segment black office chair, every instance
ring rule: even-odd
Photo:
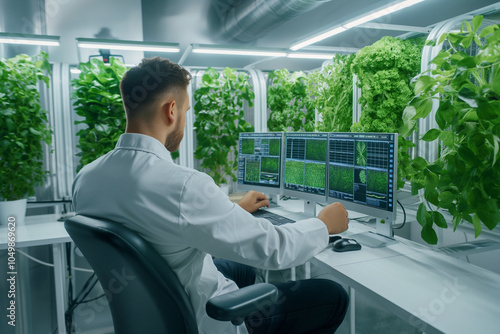
[[[152,246],[136,233],[119,223],[82,216],[74,216],[64,222],[67,231],[94,270],[106,294],[111,311],[116,334],[133,333],[173,333],[177,334],[188,333],[198,333],[195,315],[189,299],[177,277],[167,263]],[[245,316],[259,310],[259,306],[276,302],[278,293],[275,286],[264,282],[212,298],[206,305],[207,314],[214,319],[231,322],[236,325],[241,324]]]

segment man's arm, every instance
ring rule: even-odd
[[[325,224],[328,230],[329,234],[338,234],[343,232],[348,229],[348,222],[349,224],[348,214],[344,206],[340,203],[336,202],[327,206],[321,210],[317,217],[319,219]],[[249,191],[237,204],[247,211],[251,213],[264,206],[269,207],[269,200],[262,193],[254,191]]]

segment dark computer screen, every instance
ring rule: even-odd
[[[327,143],[328,133],[285,133],[285,140],[284,185],[284,194],[305,198],[304,195],[310,195],[317,196],[316,200],[321,200],[321,198],[326,196],[326,177]]]
[[[329,189],[328,194],[330,202],[337,199],[361,205],[353,209],[377,216],[377,210],[394,212],[397,168],[397,134],[387,133],[329,133],[328,176]],[[362,206],[370,207],[376,210],[365,211]]]
[[[252,189],[264,191],[268,191],[274,188],[276,193],[280,191],[281,179],[282,143],[283,133],[279,132],[271,132],[267,133],[241,133],[239,139],[238,172],[238,188],[243,189]],[[255,187],[265,187],[260,189]]]

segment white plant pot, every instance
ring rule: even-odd
[[[10,222],[15,221],[16,225],[20,225],[24,224],[25,217],[27,204],[27,198],[13,201],[0,201],[0,226],[6,226]]]

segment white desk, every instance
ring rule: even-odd
[[[421,331],[428,333],[468,334],[473,333],[491,334],[500,332],[500,275],[435,251],[430,248],[396,236],[397,244],[379,248],[370,248],[365,246],[359,251],[340,253],[335,252],[329,247],[315,257],[316,259],[328,265],[332,270],[331,274],[348,287],[351,294],[351,333],[355,333],[354,316],[355,305],[354,300],[354,291],[358,291],[378,302],[380,306],[400,317]],[[300,213],[301,205],[298,201],[288,202],[280,202],[280,206],[269,210],[292,219],[308,218],[304,213]],[[351,220],[348,230],[341,235],[345,237],[373,230],[369,227]],[[350,212],[349,216],[352,217],[356,214]]]
[[[384,307],[419,329],[428,333],[479,333],[484,334],[500,332],[500,275],[433,251],[423,246],[401,238],[396,238],[399,242],[388,247],[376,248],[363,247],[361,251],[337,253],[328,248],[315,257],[332,268],[332,273],[343,283],[377,301]],[[16,227],[16,248],[44,245],[52,245],[53,249],[58,333],[65,333],[65,260],[63,244],[72,240],[65,230],[62,222],[56,221],[54,214],[35,217],[27,217],[27,225]],[[292,202],[288,209],[276,208],[270,210],[297,220],[307,216],[300,212],[301,206]],[[351,221],[349,230],[343,234],[347,236],[369,230],[367,226]],[[7,226],[0,226],[0,249],[7,249]],[[354,297],[350,303],[354,307]]]
[[[72,241],[70,237],[65,230],[63,222],[58,221],[56,215],[44,215],[40,216],[25,217],[25,225],[16,225],[16,249],[19,248],[44,245],[52,245],[54,264],[54,273],[56,305],[58,333],[62,334],[66,333],[65,324],[65,308],[66,304],[65,297],[65,287],[66,285],[64,244]],[[7,226],[3,224],[0,228],[0,250],[7,249]]]
[[[342,253],[335,252],[329,247],[315,257],[332,268],[332,273],[339,281],[348,286],[351,294],[350,329],[355,334],[354,317],[354,291],[358,291],[378,302],[379,305],[406,320],[409,324],[426,333],[442,333],[463,334],[478,333],[487,334],[500,333],[500,275],[437,252],[427,247],[396,236],[398,243],[380,248],[371,248],[364,246],[361,250]],[[270,210],[293,219],[307,216],[293,212],[300,209],[300,205],[285,203],[286,209],[278,207]],[[344,238],[372,229],[364,225],[351,220],[349,230],[343,233]]]

